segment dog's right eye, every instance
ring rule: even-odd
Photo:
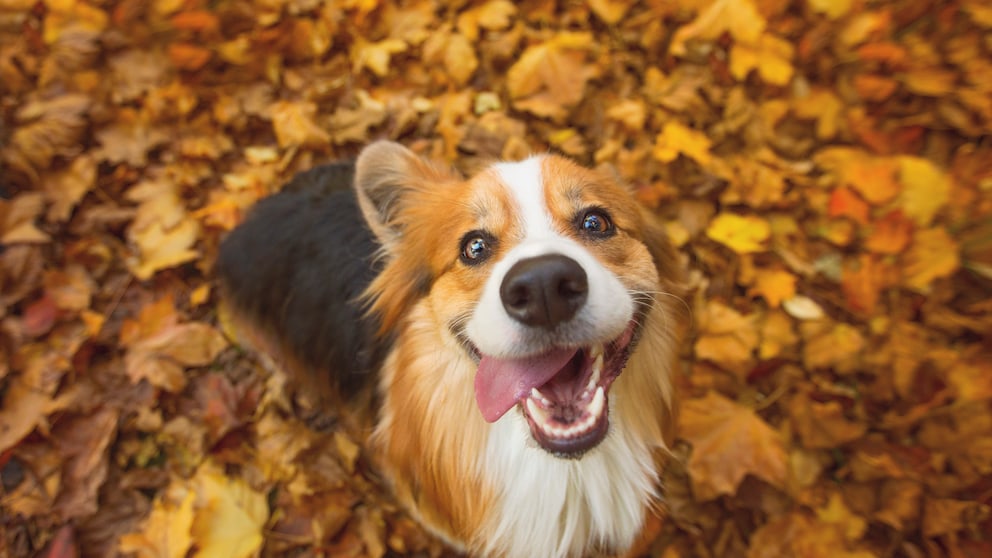
[[[462,262],[468,265],[478,265],[488,258],[492,249],[493,241],[489,235],[479,231],[474,231],[467,234],[463,238],[460,258]]]

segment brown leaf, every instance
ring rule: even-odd
[[[680,421],[680,435],[692,444],[693,450],[688,466],[695,496],[700,500],[709,500],[721,495],[733,495],[746,475],[751,474],[779,488],[785,488],[788,476],[788,458],[781,436],[751,410],[712,392],[700,399],[691,399],[684,404]]]
[[[84,517],[93,514],[98,508],[98,491],[106,478],[109,456],[107,450],[117,430],[118,412],[107,408],[102,408],[91,415],[75,417],[70,420],[61,421],[53,435],[63,459],[63,488],[56,502],[55,509],[63,521]]]
[[[867,426],[859,422],[853,421],[847,418],[840,403],[832,401],[822,403],[814,401],[804,394],[799,394],[790,401],[789,410],[794,426],[804,446],[811,449],[830,448],[835,448],[859,438],[866,432]]]

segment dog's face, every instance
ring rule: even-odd
[[[533,439],[546,451],[563,457],[578,457],[601,442],[609,428],[609,391],[635,347],[655,295],[664,290],[663,259],[671,258],[660,234],[627,189],[607,177],[555,156],[540,156],[516,163],[499,163],[466,181],[431,168],[397,144],[374,144],[359,159],[357,183],[363,210],[390,257],[382,277],[403,285],[373,285],[381,293],[375,303],[388,330],[412,303],[425,297],[453,350],[459,350],[478,363],[474,379],[476,403],[485,420],[493,423],[515,408],[525,416]]]

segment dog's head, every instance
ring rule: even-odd
[[[618,181],[554,155],[536,156],[521,162],[495,164],[467,180],[430,165],[399,144],[380,142],[365,148],[357,163],[356,184],[359,201],[370,227],[384,245],[385,269],[369,289],[386,332],[395,330],[413,305],[426,298],[433,318],[451,349],[461,351],[478,364],[474,374],[475,400],[484,420],[494,423],[515,407],[526,417],[534,440],[549,453],[576,458],[602,441],[608,430],[610,387],[622,372],[643,333],[646,318],[677,277],[674,255],[655,221]]]

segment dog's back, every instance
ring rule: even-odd
[[[327,382],[316,389],[348,399],[370,386],[388,348],[387,344],[376,340],[377,321],[366,313],[360,297],[379,270],[375,258],[379,245],[364,221],[353,190],[354,164],[349,162],[324,165],[297,175],[280,193],[262,200],[252,209],[244,223],[231,232],[221,245],[216,268],[226,298],[245,323],[263,324],[262,336],[278,348],[279,357],[292,359],[305,369],[312,383]]]

